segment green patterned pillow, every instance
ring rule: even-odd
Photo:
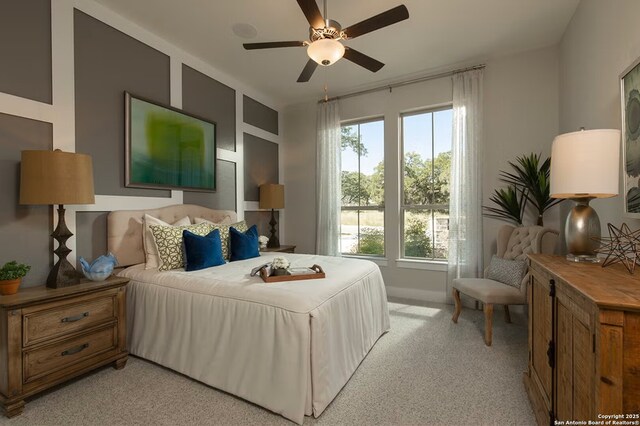
[[[231,224],[218,224],[210,222],[207,224],[213,229],[219,229],[221,238],[222,247],[222,251],[224,259],[228,261],[230,257],[229,242],[229,228],[232,227],[239,231],[244,232],[248,230],[246,222],[244,220],[239,222]]]
[[[184,267],[183,238],[183,231],[188,230],[196,235],[205,236],[213,230],[212,224],[203,224],[180,226],[173,226],[151,225],[150,229],[152,233],[157,247],[160,260],[159,271],[165,271]]]

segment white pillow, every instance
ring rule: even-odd
[[[159,268],[160,262],[158,249],[150,228],[151,225],[172,226],[183,226],[191,224],[189,217],[186,216],[171,224],[165,222],[152,216],[145,214],[143,222],[143,243],[145,255],[145,269]]]

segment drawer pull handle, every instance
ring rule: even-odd
[[[89,312],[85,312],[74,316],[66,317],[61,319],[61,322],[65,323],[70,322],[75,322],[80,320],[84,318],[89,316]]]
[[[80,352],[89,347],[89,343],[85,343],[76,347],[66,350],[61,353],[61,356],[66,356],[75,354]]]

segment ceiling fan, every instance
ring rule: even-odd
[[[242,44],[248,50],[288,47],[307,47],[307,53],[310,58],[296,82],[308,82],[318,65],[330,66],[342,57],[373,72],[380,70],[385,64],[343,44],[341,40],[348,40],[396,23],[409,18],[409,14],[405,5],[398,6],[343,29],[338,22],[330,19],[325,19],[327,14],[327,5],[325,0],[324,5],[324,19],[315,0],[297,0],[298,4],[310,24],[309,35],[310,41],[292,41],[249,43]]]

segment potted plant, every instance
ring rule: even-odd
[[[490,200],[499,207],[484,206],[486,216],[514,222],[521,226],[525,210],[530,206],[537,218],[537,225],[542,226],[544,213],[550,208],[562,201],[561,199],[551,199],[550,194],[550,157],[543,161],[540,154],[532,154],[516,157],[516,162],[508,162],[513,172],[500,171],[500,180],[509,186],[505,189],[496,189]]]
[[[19,287],[21,283],[21,279],[27,274],[31,267],[25,264],[19,264],[15,261],[9,261],[0,270],[0,295],[9,295],[17,293]]]
[[[273,271],[273,275],[279,276],[280,275],[287,275],[288,273],[288,269],[290,265],[289,261],[286,258],[282,257],[275,257],[272,262]]]

